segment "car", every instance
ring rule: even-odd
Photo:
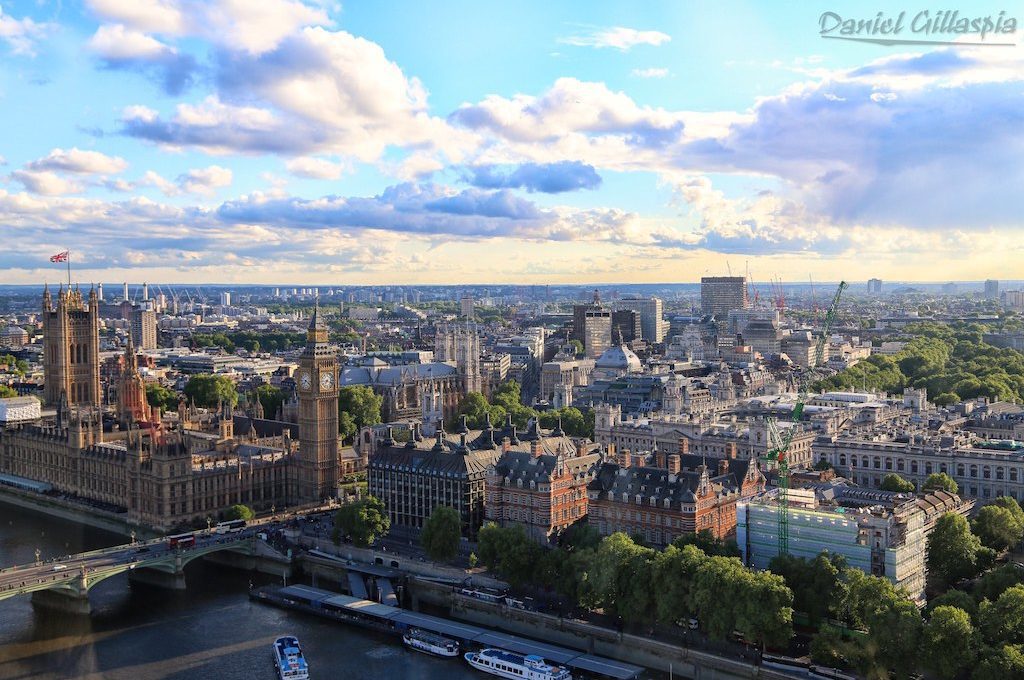
[[[58,564],[53,566],[52,571],[56,571],[54,572],[66,570],[68,567],[62,564]]]
[[[150,551],[150,548],[146,546],[143,546],[136,549],[136,553],[145,553]]]

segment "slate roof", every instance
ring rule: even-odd
[[[399,386],[408,379],[440,378],[458,375],[457,369],[447,364],[438,362],[419,364],[410,364],[385,368],[379,368],[355,366],[346,366],[341,368],[340,381],[340,386],[361,385]]]

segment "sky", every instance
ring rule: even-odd
[[[70,248],[75,278],[84,281],[353,285],[382,284],[694,282],[704,275],[749,272],[754,280],[968,280],[1019,277],[1024,238],[1024,55],[1019,30],[998,36],[905,34],[909,39],[958,40],[958,45],[884,45],[821,37],[821,13],[860,20],[937,10],[924,4],[846,2],[569,2],[210,0],[0,1],[0,283],[59,282],[63,272],[48,256]],[[1014,18],[1002,5],[973,1],[959,12],[967,18]]]

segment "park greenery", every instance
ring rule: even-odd
[[[0,398],[4,398],[17,397],[18,395],[17,391],[10,387],[6,385],[0,385]]]
[[[512,416],[512,421],[520,431],[525,431],[531,419],[539,419],[540,427],[553,430],[561,421],[562,430],[569,436],[582,437],[592,437],[594,428],[594,412],[590,409],[583,411],[574,407],[564,407],[539,412],[521,403],[521,385],[516,380],[508,380],[495,389],[489,402],[483,394],[476,392],[469,392],[459,403],[454,421],[448,424],[450,430],[457,427],[462,416],[466,416],[467,426],[471,429],[484,429],[489,414],[492,426],[501,427],[505,422],[508,415]]]
[[[339,421],[339,432],[344,442],[351,442],[362,427],[381,423],[383,398],[374,392],[370,386],[346,386],[339,389],[338,409]]]
[[[226,333],[221,332],[210,334],[196,334],[192,336],[192,341],[196,347],[219,347],[230,353],[234,353],[240,348],[252,353],[263,351],[280,351],[292,349],[303,346],[307,340],[304,333],[235,331]]]
[[[190,378],[184,389],[185,397],[194,401],[197,406],[209,408],[216,407],[224,403],[234,406],[238,401],[238,394],[234,383],[228,376],[211,374],[196,374]]]
[[[390,521],[382,501],[371,495],[361,500],[344,505],[336,512],[334,528],[332,538],[336,544],[340,543],[343,537],[349,537],[353,544],[359,547],[368,547],[380,538],[386,535],[390,529]]]
[[[850,669],[867,678],[909,677],[922,670],[940,679],[1024,677],[1024,569],[1011,562],[993,569],[998,550],[1019,545],[1024,537],[1024,512],[1013,498],[1002,497],[981,508],[972,525],[955,512],[940,517],[926,544],[932,599],[923,611],[887,578],[872,576],[847,565],[844,557],[824,552],[811,560],[787,555],[773,559],[767,571],[748,570],[736,557],[736,547],[705,533],[682,538],[659,552],[621,533],[602,538],[584,523],[562,534],[559,547],[544,548],[529,537],[521,526],[502,528],[490,522],[478,532],[479,563],[516,587],[527,585],[553,591],[576,607],[603,611],[640,630],[655,624],[683,626],[693,616],[708,635],[721,640],[738,631],[744,640],[768,648],[785,649],[793,633],[794,619],[816,630],[810,650],[814,663]]]
[[[424,525],[420,538],[423,547],[428,557],[435,562],[450,562],[457,556],[461,538],[461,518],[457,510],[449,506],[439,505],[434,509]]]
[[[873,355],[836,375],[818,382],[815,387],[819,389],[867,389],[899,394],[906,387],[925,388],[929,399],[940,405],[955,404],[962,400],[985,397],[995,400],[1024,401],[1024,353],[1008,348],[999,348],[984,342],[982,338],[987,328],[979,324],[948,325],[931,323],[921,323],[905,327],[901,339],[908,342],[904,349],[894,356]]]

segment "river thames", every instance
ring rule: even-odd
[[[195,561],[186,568],[187,591],[177,592],[128,585],[126,574],[99,583],[90,593],[93,613],[87,618],[34,609],[27,595],[0,601],[0,680],[79,678],[119,680],[164,679],[275,680],[270,644],[283,633],[297,636],[303,645],[314,678],[406,678],[426,680],[457,680],[486,677],[465,666],[463,661],[438,659],[405,649],[396,638],[373,634],[348,626],[251,602],[247,594],[249,574]],[[0,503],[0,567],[34,561],[36,548],[44,559],[125,542],[122,537],[65,522]]]

